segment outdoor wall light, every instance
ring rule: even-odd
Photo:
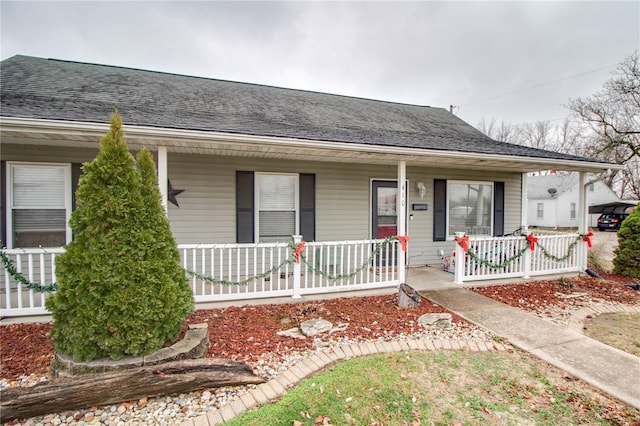
[[[416,188],[420,198],[424,198],[424,197],[426,194],[426,188],[425,184],[421,181],[420,181],[416,183]]]

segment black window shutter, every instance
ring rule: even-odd
[[[315,174],[299,174],[299,184],[300,222],[300,232],[304,241],[315,241]]]
[[[254,243],[254,172],[242,171],[236,171],[236,231],[238,243]]]
[[[434,206],[433,208],[434,212],[433,221],[433,241],[446,241],[447,234],[446,213],[447,191],[447,181],[443,179],[434,179],[434,198],[433,202]]]
[[[6,247],[7,245],[6,225],[7,221],[6,214],[6,206],[7,200],[6,193],[6,189],[8,182],[6,171],[6,161],[0,161],[0,228],[0,247]]]
[[[494,236],[500,236],[504,235],[504,200],[505,182],[494,182],[494,209],[493,213],[494,227]]]

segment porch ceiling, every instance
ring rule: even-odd
[[[413,148],[402,148],[387,146],[307,140],[212,132],[125,126],[126,141],[131,149],[137,150],[145,146],[154,152],[158,146],[166,146],[169,152],[189,154],[243,157],[300,161],[394,165],[403,159],[409,167],[467,168],[478,170],[494,170],[520,172],[528,172],[551,169],[597,173],[620,167],[607,163],[515,156]],[[109,128],[106,124],[6,118],[0,119],[0,136],[2,143],[87,148],[95,149],[100,139]]]

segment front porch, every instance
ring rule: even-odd
[[[406,264],[405,258],[411,247],[400,237],[389,237],[384,239],[324,242],[304,242],[295,235],[290,243],[222,244],[179,244],[183,267],[198,307],[202,309],[223,304],[273,303],[347,296],[395,292],[400,283],[406,283],[419,290],[429,290],[463,286],[471,282],[482,285],[513,282],[537,276],[579,272],[585,268],[587,237],[577,234],[549,234],[538,236],[537,249],[531,245],[532,237],[466,237],[466,244],[455,243],[455,256],[443,256],[443,260],[466,259],[444,270],[442,265],[413,265],[398,269],[397,264]],[[0,276],[0,317],[47,316],[45,301],[49,284],[55,283],[55,257],[63,252],[63,248],[11,249],[1,251],[5,271]]]

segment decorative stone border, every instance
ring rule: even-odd
[[[244,412],[272,402],[280,398],[291,388],[295,386],[304,379],[325,369],[338,362],[362,356],[415,350],[419,351],[442,350],[459,350],[471,352],[506,351],[513,351],[512,345],[492,341],[465,339],[441,339],[437,340],[421,339],[408,339],[404,340],[385,342],[367,342],[333,347],[314,354],[281,373],[267,382],[259,385],[249,391],[241,397],[218,409],[211,410],[207,414],[189,419],[180,426],[214,426],[230,420]]]
[[[584,307],[572,314],[567,325],[568,330],[577,332],[583,334],[584,324],[587,318],[607,313],[640,313],[640,305],[628,305],[617,303],[600,303],[585,307]]]
[[[122,370],[145,366],[156,365],[163,363],[185,359],[195,359],[202,358],[207,352],[209,343],[208,328],[206,323],[189,325],[184,338],[169,347],[160,349],[152,354],[141,357],[126,357],[120,360],[112,360],[108,358],[103,358],[86,362],[76,362],[69,356],[56,352],[51,363],[51,375],[55,378]]]

